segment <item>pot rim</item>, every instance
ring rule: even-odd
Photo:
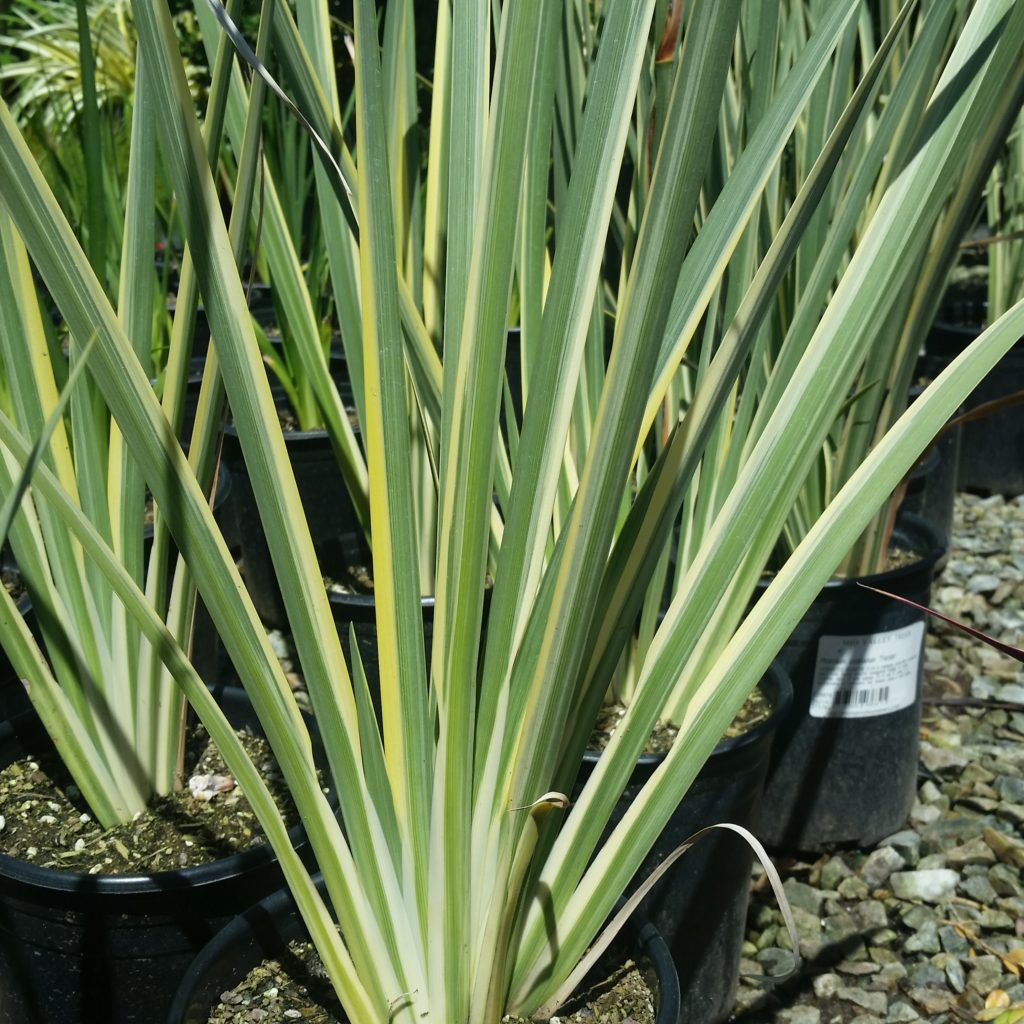
[[[772,705],[771,710],[767,717],[739,736],[720,738],[707,760],[730,754],[759,744],[769,734],[775,731],[780,723],[788,714],[793,701],[793,689],[788,675],[779,663],[774,660],[755,687],[764,690]],[[637,766],[652,767],[664,760],[667,753],[642,753],[637,759]],[[596,764],[600,757],[600,752],[587,750],[584,755],[584,761]]]
[[[40,888],[67,895],[104,895],[141,896],[163,894],[178,890],[193,890],[245,875],[260,867],[271,866],[277,859],[268,840],[259,845],[231,854],[210,863],[145,874],[92,874],[85,872],[43,867],[0,853],[0,890],[16,887]],[[19,729],[26,730],[29,737],[38,732],[46,733],[34,712],[29,709],[0,724],[0,745],[19,737]],[[287,830],[292,846],[296,847],[305,841],[305,829],[300,821]],[[242,687],[221,687],[219,699],[241,699],[245,696]]]
[[[886,584],[917,573],[926,572],[934,573],[937,563],[949,550],[935,527],[922,517],[913,513],[901,512],[894,527],[894,536],[901,532],[915,534],[924,541],[914,551],[920,556],[911,563],[877,573],[862,576],[841,578],[833,577],[824,584],[821,592],[831,594],[846,588],[856,587],[863,583],[886,590]],[[765,591],[775,577],[764,575],[756,583],[755,598]]]
[[[234,918],[209,940],[196,956],[180,983],[167,1018],[168,1024],[182,1024],[187,1020],[186,1013],[201,982],[225,955],[225,951],[241,951],[253,945],[255,956],[263,959],[274,955],[273,947],[278,940],[288,941],[297,926],[302,929],[301,919],[290,891],[285,888],[277,890]],[[633,915],[623,928],[627,934],[631,931],[640,951],[650,960],[658,978],[656,1024],[679,1024],[681,1003],[678,975],[667,944],[654,925]],[[326,890],[322,873],[312,875],[312,882],[326,899]]]

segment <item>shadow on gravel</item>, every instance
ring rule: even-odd
[[[870,930],[827,944],[815,958],[803,961],[798,971],[791,977],[779,983],[762,982],[766,987],[756,1001],[729,1017],[731,1024],[764,1024],[771,1021],[776,1011],[794,1005],[802,994],[813,992],[814,977],[829,971],[868,941]]]

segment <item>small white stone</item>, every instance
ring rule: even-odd
[[[938,903],[954,897],[959,877],[956,871],[945,869],[928,869],[908,872],[895,872],[889,879],[893,893],[897,898],[907,900],[919,900],[931,903]]]
[[[75,852],[79,852],[85,848],[85,840],[81,838],[76,840],[74,847]]]
[[[86,813],[82,813],[79,818],[79,821],[84,824],[91,821],[90,815]]]
[[[38,852],[38,848],[34,846],[29,846],[26,850],[26,857],[34,857]]]
[[[55,825],[57,821],[56,817],[50,814],[45,814],[39,817],[40,824]]]
[[[288,642],[280,631],[274,630],[270,630],[267,634],[268,641],[276,657],[281,658],[289,657],[290,652]]]
[[[6,821],[5,817],[2,815],[0,815],[0,830],[1,830],[5,827]]]
[[[233,777],[220,775],[195,775],[190,778],[188,783],[193,799],[209,802],[219,793],[229,791],[235,788],[235,781]]]

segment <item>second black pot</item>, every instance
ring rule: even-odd
[[[640,905],[637,913],[650,919],[669,947],[678,972],[682,1002],[680,1020],[690,1024],[713,1024],[726,1018],[734,1007],[753,860],[753,850],[736,834],[722,830],[706,836],[678,860]],[[789,712],[793,692],[785,672],[774,664],[759,685],[772,707],[770,716],[745,734],[718,743],[635,876],[638,883],[648,876],[675,848],[702,827],[725,822],[751,827],[762,791],[774,734]],[[663,760],[663,755],[643,755],[639,761],[609,823],[609,831],[620,820],[641,789]],[[577,786],[577,793],[596,766],[599,755],[588,751]]]
[[[0,648],[0,723],[29,709],[31,705],[23,682],[3,650]],[[30,630],[35,626],[30,597],[24,592],[16,601],[16,607]]]
[[[857,580],[833,580],[821,591],[777,657],[793,681],[794,711],[777,735],[764,794],[757,817],[757,834],[770,846],[793,850],[819,850],[840,843],[867,847],[903,827],[916,793],[923,646],[925,629],[924,613],[859,586]],[[919,556],[912,563],[861,581],[927,606],[933,574],[944,547],[934,528],[920,518],[907,516],[897,524],[894,541]]]
[[[202,950],[182,981],[167,1018],[167,1024],[206,1024],[222,992],[238,985],[252,969],[265,959],[280,957],[286,944],[294,940],[304,941],[308,936],[290,892],[283,890],[265,899],[234,920]],[[672,960],[663,940],[652,925],[644,924],[634,929],[635,949],[649,961],[653,969],[657,1001],[656,1024],[680,1024],[680,991]],[[317,883],[321,896],[326,896],[322,878]]]
[[[321,571],[326,578],[344,579],[352,569],[368,569],[372,558],[326,429],[285,431],[283,436]],[[229,425],[223,435],[222,459],[232,476],[231,529],[236,540],[246,585],[258,613],[265,623],[273,628],[288,629],[287,617],[237,431]],[[331,355],[331,374],[343,399],[347,401],[350,394],[345,361],[340,352]],[[273,384],[271,390],[279,409],[284,410],[288,404],[283,389]]]
[[[1024,492],[1024,404],[1018,404],[963,425],[963,437],[959,462],[958,488],[988,494],[1018,495]],[[983,404],[997,400],[1024,389],[1024,343],[1018,342],[982,380],[964,403],[968,412]],[[979,324],[939,321],[933,325],[926,343],[924,366],[928,376],[936,376],[984,330]]]

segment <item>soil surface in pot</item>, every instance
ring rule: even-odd
[[[9,570],[0,570],[0,583],[7,591],[13,600],[16,601],[26,592],[19,573]]]
[[[206,864],[264,843],[265,838],[252,809],[204,729],[196,725],[187,738],[185,786],[169,796],[157,798],[137,820],[104,831],[93,818],[60,759],[52,752],[12,763],[0,773],[0,852],[41,867],[95,874],[147,874]],[[266,740],[245,729],[238,734],[269,788],[289,827],[298,821],[297,815]]]
[[[767,719],[771,714],[772,706],[766,695],[758,687],[750,695],[722,737],[728,739],[743,735]],[[612,735],[626,712],[626,705],[615,703],[603,707],[588,746],[591,751],[602,751],[607,747]],[[670,750],[679,729],[670,722],[660,721],[656,726],[643,751],[644,755],[666,753]]]
[[[282,1024],[294,1020],[323,1024],[344,1024],[347,1020],[336,998],[319,957],[310,943],[291,942],[282,958],[264,961],[252,970],[238,986],[221,994],[219,1003],[209,1017],[209,1024]],[[638,964],[616,952],[614,946],[608,955],[588,977],[584,987],[551,1020],[551,1024],[655,1024],[654,996],[646,977],[648,969],[644,960]],[[501,1024],[526,1024],[524,1018],[506,1017]]]
[[[343,576],[336,578],[324,576],[324,584],[328,593],[366,595],[372,595],[374,591],[374,579],[368,566],[349,566]]]

